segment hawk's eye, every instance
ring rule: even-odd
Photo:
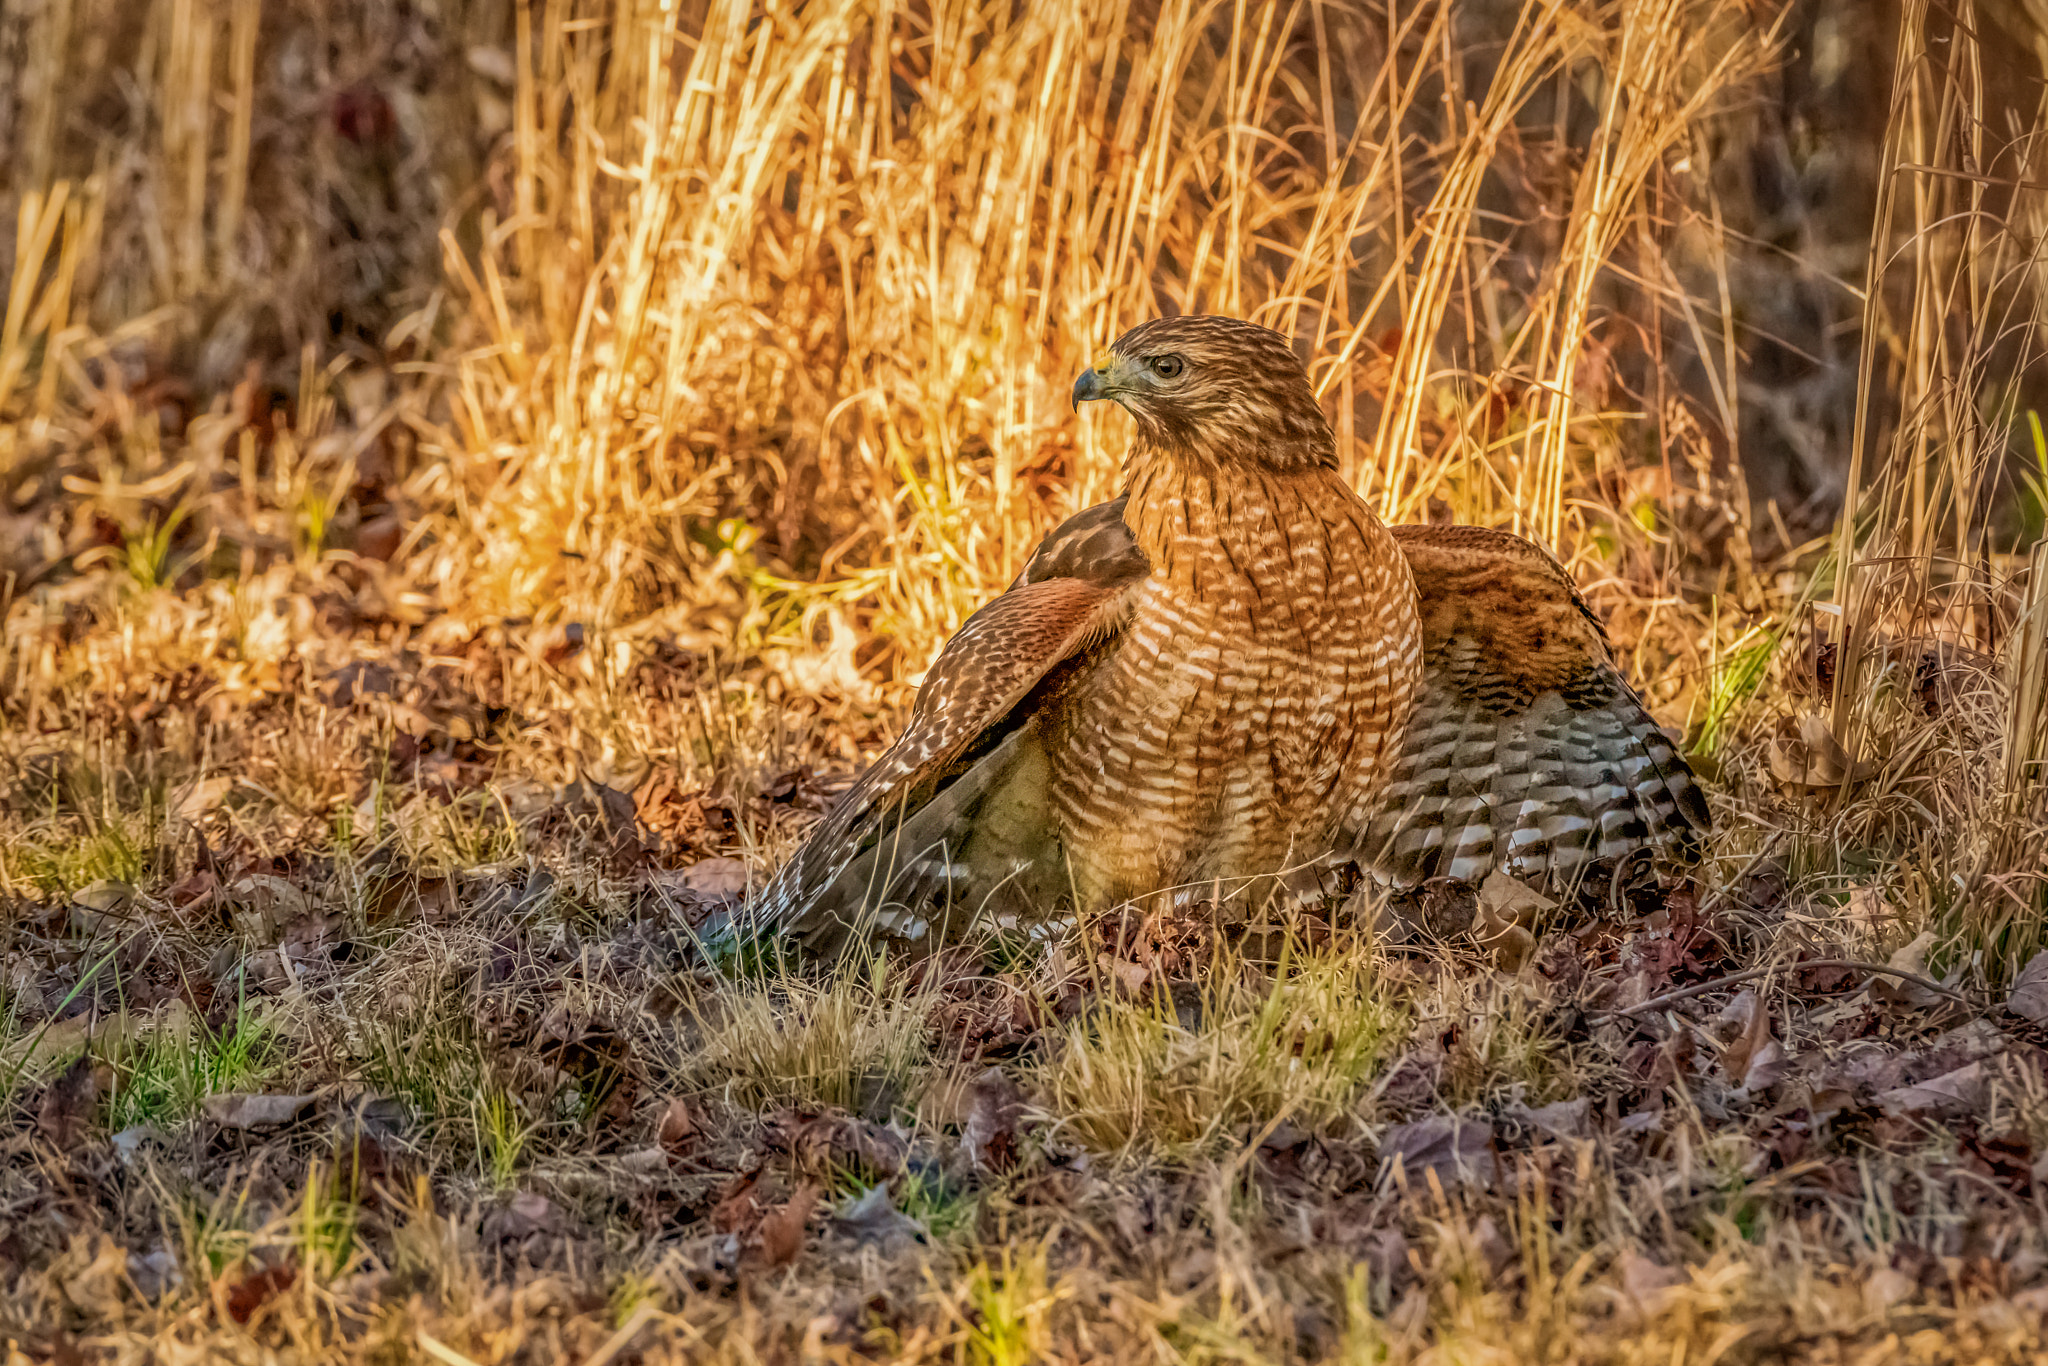
[[[1169,354],[1151,358],[1148,363],[1153,372],[1161,378],[1171,379],[1180,375],[1184,368],[1184,360],[1178,355]]]

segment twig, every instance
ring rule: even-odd
[[[1590,1021],[1593,1025],[1609,1023],[1621,1018],[1649,1011],[1737,984],[1773,975],[1791,968],[1839,968],[1895,977],[1924,987],[1976,1009],[1976,1004],[1961,993],[1921,973],[1851,959],[1815,959],[1781,965],[1753,968],[1660,995],[1636,1005],[1609,1012]]]

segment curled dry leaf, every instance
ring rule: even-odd
[[[202,1106],[207,1118],[223,1128],[241,1131],[254,1131],[281,1127],[295,1121],[316,1100],[316,1093],[299,1094],[224,1094],[208,1097]]]
[[[1880,767],[1875,760],[1865,759],[1853,762],[1825,719],[1817,714],[1808,714],[1799,719],[1796,738],[1778,737],[1770,741],[1768,760],[1774,778],[1787,788],[1806,791],[1820,791],[1867,779]]]
[[[1988,1092],[1988,1079],[1983,1062],[1973,1062],[1966,1066],[1919,1083],[1883,1092],[1877,1098],[1886,1113],[1898,1117],[1920,1114],[1942,1117],[1950,1117],[1977,1112],[1983,1108]]]
[[[758,1231],[761,1256],[769,1267],[779,1267],[790,1263],[802,1249],[807,1222],[818,1202],[820,1191],[815,1184],[805,1183],[785,1203],[762,1216]]]
[[[1873,975],[1869,994],[1878,1001],[1924,1009],[1942,1003],[1948,998],[1926,986],[1906,979],[1884,975]],[[1915,939],[1892,954],[1886,966],[1898,971],[1927,975],[1926,956],[1937,940],[1933,931],[1923,931]]]
[[[196,779],[179,789],[172,798],[170,814],[174,820],[196,824],[221,805],[234,786],[234,779],[227,775],[217,775],[210,778]]]
[[[2007,1004],[2007,1009],[2014,1014],[2038,1024],[2048,1022],[2048,950],[2042,950],[2028,960],[2016,977]]]
[[[1746,988],[1721,1012],[1722,1037],[1727,1040],[1720,1060],[1724,1074],[1731,1086],[1746,1091],[1762,1090],[1782,1079],[1788,1065],[1781,1046],[1772,1036],[1768,1011],[1754,990]]]
[[[1498,1177],[1493,1125],[1486,1119],[1452,1115],[1434,1115],[1390,1129],[1380,1143],[1381,1185],[1393,1182],[1397,1169],[1403,1173],[1411,1189],[1426,1189],[1426,1173],[1433,1171],[1446,1190],[1462,1185],[1482,1189],[1493,1187]]]
[[[664,1110],[657,1131],[657,1140],[661,1149],[671,1161],[682,1159],[694,1148],[700,1132],[700,1128],[687,1102],[679,1097],[671,1099]]]
[[[969,1088],[968,1109],[961,1142],[974,1166],[983,1172],[1000,1173],[1014,1166],[1019,1158],[1019,1128],[1024,1112],[1023,1097],[1001,1067],[990,1066],[976,1076]]]

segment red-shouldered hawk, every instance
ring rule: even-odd
[[[1047,537],[1012,587],[970,618],[930,670],[904,734],[849,791],[748,909],[750,926],[829,950],[853,935],[917,939],[983,915],[1043,916],[1060,903],[1091,910],[1163,892],[1191,899],[1263,894],[1285,870],[1347,851],[1397,883],[1440,875],[1479,876],[1496,863],[1528,875],[1645,843],[1680,855],[1707,815],[1688,772],[1613,669],[1603,634],[1554,560],[1519,538],[1468,528],[1388,530],[1337,473],[1333,436],[1299,361],[1279,333],[1229,318],[1182,317],[1134,327],[1074,384],[1074,400],[1112,399],[1136,420],[1121,498],[1077,514]]]

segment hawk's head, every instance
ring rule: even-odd
[[[1121,404],[1136,420],[1141,441],[1177,457],[1256,465],[1281,472],[1336,465],[1333,435],[1300,362],[1281,333],[1237,319],[1199,315],[1149,321],[1127,331],[1073,386],[1073,402],[1105,398]]]

